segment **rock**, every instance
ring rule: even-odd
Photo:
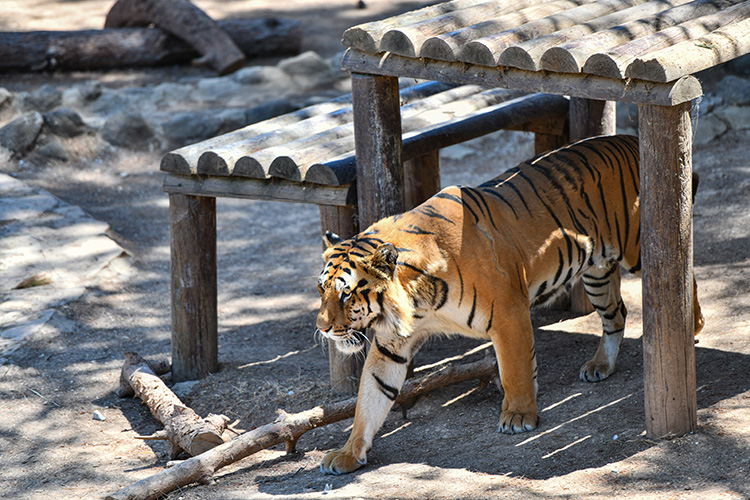
[[[104,421],[107,419],[106,418],[99,410],[95,410],[92,415],[92,418],[95,420],[100,421]]]
[[[44,114],[44,122],[52,133],[59,136],[68,138],[72,137],[76,137],[87,132],[88,128],[79,114],[74,111],[67,108],[61,108]]]
[[[38,146],[36,150],[37,153],[48,158],[54,159],[62,161],[68,161],[69,159],[66,149],[62,145],[58,140],[52,139],[45,144]]]
[[[235,81],[230,77],[218,77],[216,78],[207,78],[201,79],[198,83],[198,90],[201,100],[209,101],[227,100],[239,95],[243,92],[241,85]]]
[[[10,104],[12,95],[11,94],[8,90],[2,87],[0,87],[0,109],[1,109],[7,105]]]
[[[714,114],[728,124],[729,128],[736,130],[741,130],[750,128],[750,108],[746,106],[725,106],[715,110]]]
[[[696,124],[696,129],[694,133],[694,145],[700,145],[706,144],[714,139],[724,133],[727,129],[727,124],[715,115],[708,115],[699,117]]]
[[[255,123],[298,110],[300,108],[286,99],[276,99],[278,100],[269,101],[253,108],[247,109],[245,112],[245,125],[247,125]]]
[[[49,111],[61,105],[62,101],[62,91],[51,85],[47,84],[34,91],[26,95],[24,99],[24,105],[26,109],[32,109],[42,112]]]
[[[283,60],[277,66],[293,78],[296,84],[306,89],[311,89],[330,84],[338,79],[338,76],[330,64],[316,53],[312,51],[302,53],[298,56]]]
[[[114,115],[107,119],[102,129],[102,138],[113,145],[135,150],[152,150],[156,145],[153,130],[139,113],[123,112]]]
[[[724,105],[746,106],[750,105],[750,80],[733,75],[728,75],[719,82],[716,86],[715,95],[721,98]]]
[[[190,380],[192,381],[187,381],[176,383],[171,387],[172,392],[180,398],[184,398],[188,396],[192,391],[195,387],[199,385],[200,381],[194,380]]]
[[[16,154],[23,154],[32,148],[36,139],[40,132],[43,122],[43,118],[41,114],[37,112],[29,112],[11,121],[0,129],[0,145]]]
[[[169,121],[163,123],[161,127],[164,135],[170,143],[178,147],[196,142],[216,135],[221,125],[221,120],[215,112],[205,112],[195,111],[193,112],[184,112],[175,114]]]

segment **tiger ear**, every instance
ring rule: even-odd
[[[336,234],[327,230],[323,236],[323,240],[327,248],[329,248],[345,241],[345,240]]]
[[[398,251],[392,243],[382,243],[373,254],[362,259],[362,263],[367,271],[382,279],[392,279],[397,263]]]

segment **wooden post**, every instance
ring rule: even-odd
[[[441,187],[440,172],[439,150],[435,150],[421,156],[404,162],[403,168],[404,174],[404,203],[405,209],[409,210],[424,202],[439,191]]]
[[[172,378],[174,382],[199,379],[218,370],[217,320],[216,242],[216,207],[215,198],[170,194],[171,264],[172,351]]]
[[[387,216],[403,212],[404,208],[404,178],[402,164],[402,141],[398,77],[380,76],[352,73],[353,120],[356,150],[359,224],[363,229],[380,219]]]
[[[328,344],[330,381],[332,390],[337,393],[350,394],[356,394],[359,384],[359,378],[364,362],[363,356],[347,356],[340,352],[335,346],[334,342],[329,339]],[[351,206],[339,206],[319,205],[321,228],[321,235],[330,230],[343,238],[350,238],[359,232],[359,228],[357,224],[357,217],[356,208]]]
[[[671,107],[647,105],[639,105],[641,213],[641,252],[643,287],[643,316],[644,390],[647,435],[654,438],[689,433],[697,428],[697,407],[694,339],[692,271],[692,221],[691,186],[692,158],[690,102]]]
[[[612,135],[616,133],[616,106],[614,101],[607,101],[578,98],[570,98],[570,141],[577,141],[589,137],[603,135]],[[594,310],[585,292],[583,283],[579,281],[573,287],[570,292],[571,312],[588,314]]]

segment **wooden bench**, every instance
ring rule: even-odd
[[[163,157],[160,169],[167,173],[163,187],[170,199],[172,336],[172,374],[175,381],[200,378],[218,369],[216,254],[216,197],[232,197],[318,204],[320,209],[321,231],[330,230],[344,237],[352,236],[360,230],[356,222],[357,203],[356,172],[351,95],[347,95],[170,152]],[[534,131],[537,154],[567,143],[568,100],[560,96],[524,93],[494,88],[429,82],[400,90],[405,186],[405,207],[416,206],[440,189],[439,149],[503,129]],[[356,392],[359,365],[355,357],[342,358],[335,349],[329,349],[332,387],[342,392]]]

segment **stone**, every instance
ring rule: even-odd
[[[10,103],[12,99],[12,94],[6,89],[2,87],[0,87],[0,109],[1,109]]]
[[[728,75],[721,80],[716,86],[715,95],[721,98],[724,105],[730,105],[745,106],[750,105],[750,80],[734,75]]]
[[[51,85],[47,84],[26,95],[24,99],[25,108],[36,110],[42,112],[49,111],[61,105],[62,101],[62,91]]]
[[[56,135],[67,138],[76,137],[85,133],[89,130],[80,115],[71,109],[65,108],[60,108],[43,115],[45,123],[51,132]]]
[[[744,106],[727,106],[716,109],[714,112],[715,115],[728,124],[729,128],[735,130],[739,130],[750,129],[750,107]]]
[[[726,123],[715,115],[700,116],[696,123],[694,134],[694,145],[701,145],[706,144],[723,134],[727,129]]]
[[[331,84],[333,82],[338,80],[338,73],[332,68],[331,64],[322,58],[315,51],[308,51],[294,57],[281,61],[277,66],[293,78],[296,84],[305,89],[312,89]]]
[[[295,105],[287,99],[278,99],[276,100],[269,101],[260,105],[246,110],[245,113],[245,124],[247,125],[255,123],[288,113],[298,110],[299,106]]]
[[[175,114],[171,119],[161,125],[164,136],[168,139],[170,143],[178,147],[199,141],[213,136],[217,134],[220,128],[222,122],[215,112],[210,112],[190,111]]]
[[[32,148],[36,139],[40,133],[43,122],[43,118],[41,114],[36,111],[24,114],[8,123],[0,129],[0,145],[18,155],[23,154]]]
[[[102,138],[113,145],[135,150],[152,150],[156,145],[153,130],[139,113],[122,112],[109,117],[106,121],[102,129]]]
[[[54,159],[67,162],[69,158],[66,150],[58,140],[52,139],[46,143],[37,147],[36,152],[41,155],[51,159]]]

